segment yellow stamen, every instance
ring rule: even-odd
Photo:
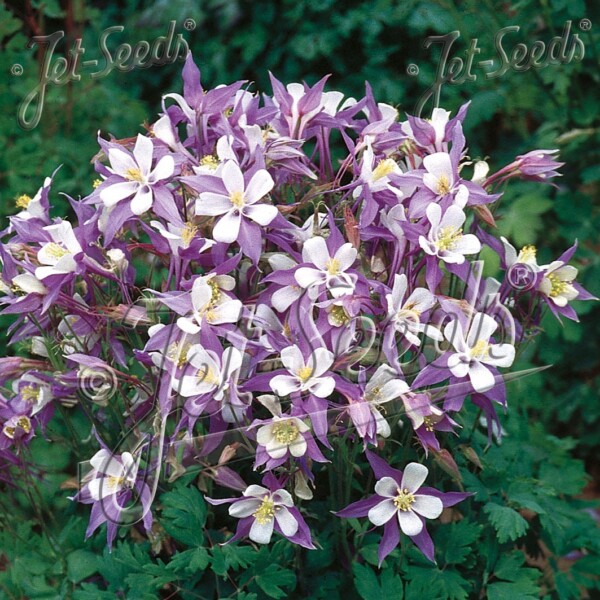
[[[40,388],[32,385],[28,385],[21,388],[20,393],[21,399],[26,402],[38,402],[41,392]]]
[[[484,340],[479,340],[470,350],[470,354],[472,358],[480,358],[478,359],[484,358],[488,355],[490,346],[489,343]]]
[[[59,259],[63,257],[69,253],[67,249],[54,242],[51,242],[47,244],[46,243],[45,248],[46,252],[55,259]]]
[[[212,155],[204,155],[200,160],[200,165],[204,167],[206,167],[212,170],[216,170],[218,166],[219,162],[217,158],[216,158]]]
[[[330,315],[331,319],[336,326],[342,326],[347,324],[350,320],[350,318],[343,306],[334,305],[330,311]]]
[[[121,476],[118,477],[114,476],[110,476],[109,475],[108,480],[109,487],[120,487],[124,484],[125,478]]]
[[[272,428],[272,432],[277,442],[283,445],[289,445],[297,439],[299,435],[299,430],[296,424],[293,420],[289,420],[281,422],[275,423]]]
[[[309,366],[305,365],[306,366],[301,367],[298,372],[297,374],[300,379],[303,383],[305,383],[309,380],[312,375],[313,371],[313,368]]]
[[[327,272],[329,275],[334,276],[340,273],[340,264],[338,260],[334,258],[331,258],[327,260],[326,264],[326,268]]]
[[[191,242],[195,236],[199,228],[192,223],[186,222],[181,232],[181,237],[183,242],[184,248],[188,248]]]
[[[398,510],[405,512],[411,510],[411,505],[415,502],[415,498],[413,494],[408,491],[408,489],[400,490],[398,487],[398,495],[393,499],[394,504]]]
[[[207,383],[209,385],[215,386],[220,382],[214,371],[210,367],[206,367],[199,370],[197,374],[198,380],[201,382]]]
[[[534,245],[525,245],[521,250],[518,256],[517,262],[524,263],[531,262],[536,259],[537,250]]]
[[[434,429],[434,423],[431,417],[427,416],[423,419],[425,427],[425,428],[428,432],[432,432]]]
[[[184,366],[187,362],[188,354],[191,347],[191,343],[178,342],[174,342],[169,348],[167,353],[167,357],[171,360],[175,361],[180,368]]]
[[[551,297],[555,297],[560,296],[568,289],[569,283],[561,280],[556,274],[551,273],[547,277],[551,285],[551,289],[549,295]]]
[[[397,166],[396,162],[392,159],[384,159],[379,162],[375,168],[372,173],[372,181],[376,181],[388,175],[393,172]]]
[[[230,201],[232,205],[239,209],[243,208],[244,202],[243,193],[240,191],[236,191],[230,194]]]
[[[441,229],[438,235],[438,238],[436,244],[439,250],[442,251],[449,250],[453,249],[462,236],[462,229],[459,229],[453,226],[449,226]]]
[[[99,187],[103,182],[100,178],[95,178],[93,182],[93,189],[95,189]]]
[[[450,186],[450,182],[448,176],[445,174],[441,174],[437,180],[437,194],[441,196],[447,195],[450,191],[451,187]]]
[[[140,170],[135,168],[128,168],[125,174],[125,178],[131,181],[136,181],[141,183],[145,180],[144,179]]]
[[[27,209],[32,199],[31,197],[25,194],[23,194],[16,199],[15,204],[17,208],[26,209]]]
[[[275,513],[275,508],[274,501],[270,499],[268,495],[265,495],[259,507],[253,515],[255,519],[260,525],[264,525],[268,523],[273,520]]]

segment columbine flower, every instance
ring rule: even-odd
[[[280,396],[285,396],[295,392],[309,392],[320,398],[326,398],[334,391],[335,381],[332,376],[321,377],[329,369],[333,363],[334,358],[332,353],[324,348],[317,348],[306,361],[302,353],[298,346],[291,346],[281,351],[281,359],[284,366],[292,375],[276,375],[270,382],[271,389]]]
[[[428,470],[425,466],[418,463],[409,463],[405,469],[400,484],[394,479],[390,477],[384,477],[375,483],[375,493],[384,498],[368,511],[368,519],[375,525],[383,525],[393,518],[397,518],[402,532],[409,536],[418,535],[422,530],[424,524],[422,518],[433,519],[438,518],[443,509],[443,504],[439,498],[425,494],[418,493],[428,474]]]
[[[505,237],[500,237],[501,240],[504,247],[506,267],[509,268],[516,264],[524,264],[530,266],[533,272],[539,271],[539,267],[537,264],[537,250],[535,246],[531,245],[527,245],[521,248],[521,250],[517,253],[515,247],[511,245]]]
[[[565,164],[555,160],[559,151],[556,149],[550,150],[538,149],[516,157],[515,163],[518,173],[520,173],[523,179],[533,181],[544,182],[548,179],[560,175],[556,170]]]
[[[484,313],[477,313],[473,319],[467,336],[465,337],[462,325],[458,320],[449,321],[444,330],[444,336],[453,346],[457,352],[450,355],[448,359],[448,367],[453,375],[459,379],[468,376],[474,389],[478,392],[488,391],[494,387],[495,383],[494,373],[488,369],[487,365],[494,367],[510,367],[515,359],[515,347],[509,343],[493,344],[489,341],[499,325],[494,318]]]
[[[402,171],[396,161],[390,158],[379,159],[374,167],[374,154],[370,142],[364,152],[359,180],[362,185],[357,186],[353,192],[353,197],[357,198],[363,193],[363,186],[367,186],[372,193],[388,190],[397,196],[398,200],[403,197],[403,192],[397,188],[390,184],[390,175],[401,175]]]
[[[180,329],[189,334],[195,334],[199,332],[204,322],[213,325],[237,322],[241,315],[242,303],[237,299],[232,299],[221,290],[230,291],[235,287],[235,281],[231,276],[210,274],[206,276],[199,277],[194,281],[191,292],[192,317],[181,317],[176,321]]]
[[[303,262],[312,264],[316,267],[300,267],[295,273],[295,279],[302,288],[308,288],[310,297],[314,298],[318,295],[319,287],[324,284],[334,297],[350,294],[355,290],[356,275],[345,273],[353,264],[357,256],[357,251],[350,243],[346,243],[336,250],[332,257],[325,241],[322,237],[314,237],[305,242],[302,252]]]
[[[434,549],[432,541],[425,527],[425,519],[435,519],[440,515],[444,507],[452,506],[470,495],[461,493],[443,493],[431,488],[422,487],[429,470],[419,463],[409,463],[404,472],[392,468],[383,460],[368,450],[366,454],[377,480],[374,496],[354,503],[335,514],[340,517],[349,518],[367,516],[373,525],[385,525],[384,531],[378,554],[380,565],[388,554],[396,547],[400,540],[400,531],[408,535],[429,560],[434,561]]]
[[[561,261],[555,261],[543,267],[543,277],[539,286],[540,291],[559,307],[565,307],[568,303],[579,295],[579,291],[572,285],[579,271],[574,266],[566,265]]]
[[[154,187],[162,183],[173,175],[175,166],[173,157],[169,155],[163,156],[152,170],[153,148],[153,143],[148,137],[138,134],[132,155],[122,149],[112,147],[108,151],[108,157],[112,168],[108,170],[122,180],[112,183],[108,183],[100,192],[100,198],[106,207],[111,207],[123,200],[132,196],[131,205],[131,212],[136,215],[141,215],[152,207],[154,199]]]
[[[469,193],[467,187],[463,184],[457,183],[460,181],[453,167],[450,155],[444,152],[439,152],[426,156],[423,160],[423,165],[427,171],[423,176],[423,182],[426,187],[433,192],[436,198],[440,199],[450,195],[454,195],[454,202],[458,207],[462,208],[466,205]]]
[[[238,165],[233,161],[227,161],[221,172],[222,180],[226,193],[202,192],[196,202],[195,211],[197,215],[216,216],[223,215],[216,223],[213,230],[213,237],[217,242],[231,243],[237,240],[239,235],[242,219],[249,219],[264,227],[273,221],[279,212],[275,206],[267,204],[255,204],[262,198],[271,191],[274,185],[271,175],[264,169],[256,171],[246,186],[244,176]]]
[[[405,301],[404,299],[408,286],[406,274],[395,275],[392,293],[386,295],[388,315],[395,330],[400,333],[412,344],[419,346],[421,342],[417,334],[423,333],[436,340],[441,340],[442,336],[439,330],[431,325],[421,322],[421,315],[432,308],[436,302],[435,296],[425,288],[416,288]]]
[[[112,455],[109,451],[102,449],[95,454],[89,461],[94,470],[92,474],[92,480],[86,485],[92,499],[98,501],[118,493],[124,489],[130,489],[134,484],[136,480],[138,467],[138,463],[129,452],[124,452],[119,457]]]
[[[49,233],[51,241],[43,244],[37,255],[38,260],[42,266],[36,268],[35,273],[36,278],[43,279],[52,275],[73,273],[78,266],[74,258],[82,252],[82,248],[73,231],[71,224],[65,220],[59,223],[42,228]]]
[[[240,519],[236,534],[229,542],[248,536],[253,541],[260,544],[268,544],[271,540],[274,530],[291,542],[309,549],[314,549],[307,525],[296,507],[289,492],[282,488],[277,479],[272,474],[268,474],[263,478],[263,482],[267,487],[252,484],[243,491],[243,497],[239,498],[216,499],[206,498],[209,503],[215,505],[230,503],[229,514],[234,517]]]
[[[306,453],[307,447],[307,443],[305,438],[302,434],[308,432],[310,428],[304,421],[296,417],[282,415],[273,418],[271,423],[261,426],[257,431],[257,441],[260,445],[265,447],[267,454],[272,458],[278,459],[284,457],[288,452],[295,457],[301,457]]]
[[[242,354],[237,348],[231,347],[227,348],[220,358],[214,351],[208,351],[199,345],[193,345],[187,352],[187,361],[196,372],[192,375],[186,374],[182,377],[180,382],[174,381],[172,387],[184,397],[190,397],[202,395],[214,392],[213,400],[221,401],[228,390],[232,380],[242,364]],[[189,367],[185,373],[189,373]]]
[[[463,234],[462,229],[466,216],[462,209],[455,205],[449,206],[442,218],[442,209],[438,204],[432,203],[427,206],[426,213],[431,227],[426,239],[423,235],[419,237],[419,244],[426,254],[439,257],[446,263],[462,264],[465,260],[465,255],[478,253],[481,249],[481,245],[477,237],[472,234]]]

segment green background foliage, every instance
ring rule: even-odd
[[[504,47],[560,36],[567,20],[585,44],[584,60],[485,78],[485,70],[474,67],[475,80],[441,88],[441,106],[454,110],[471,99],[465,131],[471,158],[491,157],[492,170],[533,148],[559,148],[565,165],[557,188],[524,183],[510,186],[501,201],[500,232],[518,245],[537,244],[540,264],[552,261],[577,237],[580,246],[573,262],[580,268],[579,282],[600,297],[600,151],[599,90],[600,20],[593,3],[580,0],[509,1],[407,0],[254,0],[154,1],[10,0],[0,7],[0,109],[0,216],[3,227],[20,193],[32,195],[59,164],[51,199],[57,216],[68,209],[59,191],[75,196],[88,194],[95,174],[89,161],[97,151],[96,134],[132,137],[160,110],[161,93],[180,90],[181,62],[93,78],[82,68],[80,81],[48,88],[41,123],[29,132],[19,127],[16,117],[20,102],[38,84],[39,53],[26,47],[31,35],[66,31],[57,53],[65,55],[72,40],[82,36],[86,59],[102,59],[97,40],[108,26],[125,25],[125,31],[109,36],[108,49],[165,34],[172,19],[193,50],[207,88],[242,78],[254,83],[254,89],[270,91],[268,70],[285,83],[304,79],[310,83],[331,72],[330,87],[359,98],[368,79],[377,98],[410,113],[435,78],[440,47],[423,47],[426,37],[461,31],[450,56],[464,55],[470,40],[478,39],[479,60],[495,57],[494,35],[507,25],[520,25],[520,30],[505,37]],[[377,569],[376,547],[379,537],[364,520],[339,523],[329,514],[373,487],[363,463],[346,473],[347,485],[333,488],[321,473],[309,516],[320,550],[299,552],[284,540],[256,550],[248,545],[223,546],[225,511],[208,511],[196,486],[196,474],[187,474],[159,497],[155,538],[149,541],[124,530],[111,555],[105,550],[102,533],[84,543],[87,512],[66,499],[65,481],[74,476],[77,461],[89,458],[91,447],[49,446],[38,438],[30,449],[41,473],[22,492],[5,491],[0,499],[0,595],[9,598],[228,598],[417,598],[466,599],[593,598],[600,588],[600,544],[591,513],[597,505],[600,362],[597,303],[575,303],[582,323],[559,323],[548,314],[542,323],[544,332],[523,351],[517,368],[553,365],[550,369],[509,384],[509,414],[502,419],[507,435],[501,446],[488,447],[475,410],[465,410],[459,440],[452,440],[460,474],[449,475],[442,462],[435,464],[432,483],[446,490],[462,487],[478,494],[460,508],[463,519],[431,526],[438,565],[429,564],[411,545],[402,545]],[[408,443],[395,456],[399,465],[417,457]],[[341,444],[336,450],[342,467],[353,462]],[[12,64],[23,66],[22,76],[11,75]],[[406,74],[410,63],[419,66],[418,76]],[[193,32],[183,29],[185,19],[195,20]],[[590,31],[581,28],[582,18],[592,21]],[[249,461],[239,469],[251,472]]]

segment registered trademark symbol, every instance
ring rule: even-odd
[[[534,287],[536,280],[536,272],[529,264],[523,263],[515,263],[507,270],[507,278],[510,285],[514,288],[521,291],[526,291],[530,290]]]
[[[17,63],[13,64],[10,70],[11,74],[17,76],[21,76],[23,73],[23,68],[21,64]]]
[[[418,75],[419,71],[419,67],[415,64],[411,63],[412,64],[409,64],[406,70],[409,76],[414,76]]]
[[[592,27],[592,23],[589,19],[585,18],[579,22],[579,26],[581,30],[585,31],[589,31]]]
[[[196,23],[194,19],[189,18],[184,21],[184,28],[188,31],[193,31],[196,27]]]

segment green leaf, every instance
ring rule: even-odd
[[[385,600],[391,597],[400,600],[403,598],[403,590],[401,578],[393,573],[391,569],[384,570],[379,578],[377,576],[370,567],[356,563],[353,565],[354,581],[355,588],[363,600]]]
[[[164,528],[172,537],[178,541],[191,546],[202,546],[204,539],[203,529],[206,518],[206,504],[199,491],[193,487],[179,487],[175,490],[161,495],[163,506],[161,522]]]
[[[168,564],[167,569],[177,572],[184,572],[190,574],[205,570],[209,563],[209,555],[207,549],[203,547],[196,548],[176,553]]]
[[[498,535],[498,542],[503,543],[509,540],[515,541],[525,533],[528,527],[527,521],[516,511],[510,507],[502,506],[492,502],[488,502],[484,507],[483,511],[489,514],[490,522],[496,530]]]
[[[487,600],[537,600],[540,598],[539,593],[539,589],[536,585],[531,585],[526,582],[511,583],[505,582],[499,582],[491,584],[487,588]]]
[[[277,599],[289,596],[282,588],[294,588],[296,584],[296,576],[292,571],[282,569],[278,564],[270,564],[267,569],[256,575],[255,581],[258,585],[269,597]]]
[[[67,557],[67,575],[70,581],[77,583],[90,576],[98,570],[99,562],[99,557],[91,552],[81,549],[70,553]]]
[[[436,537],[436,545],[444,558],[444,564],[460,564],[465,561],[470,552],[470,547],[480,536],[481,526],[465,519],[440,528]]]

